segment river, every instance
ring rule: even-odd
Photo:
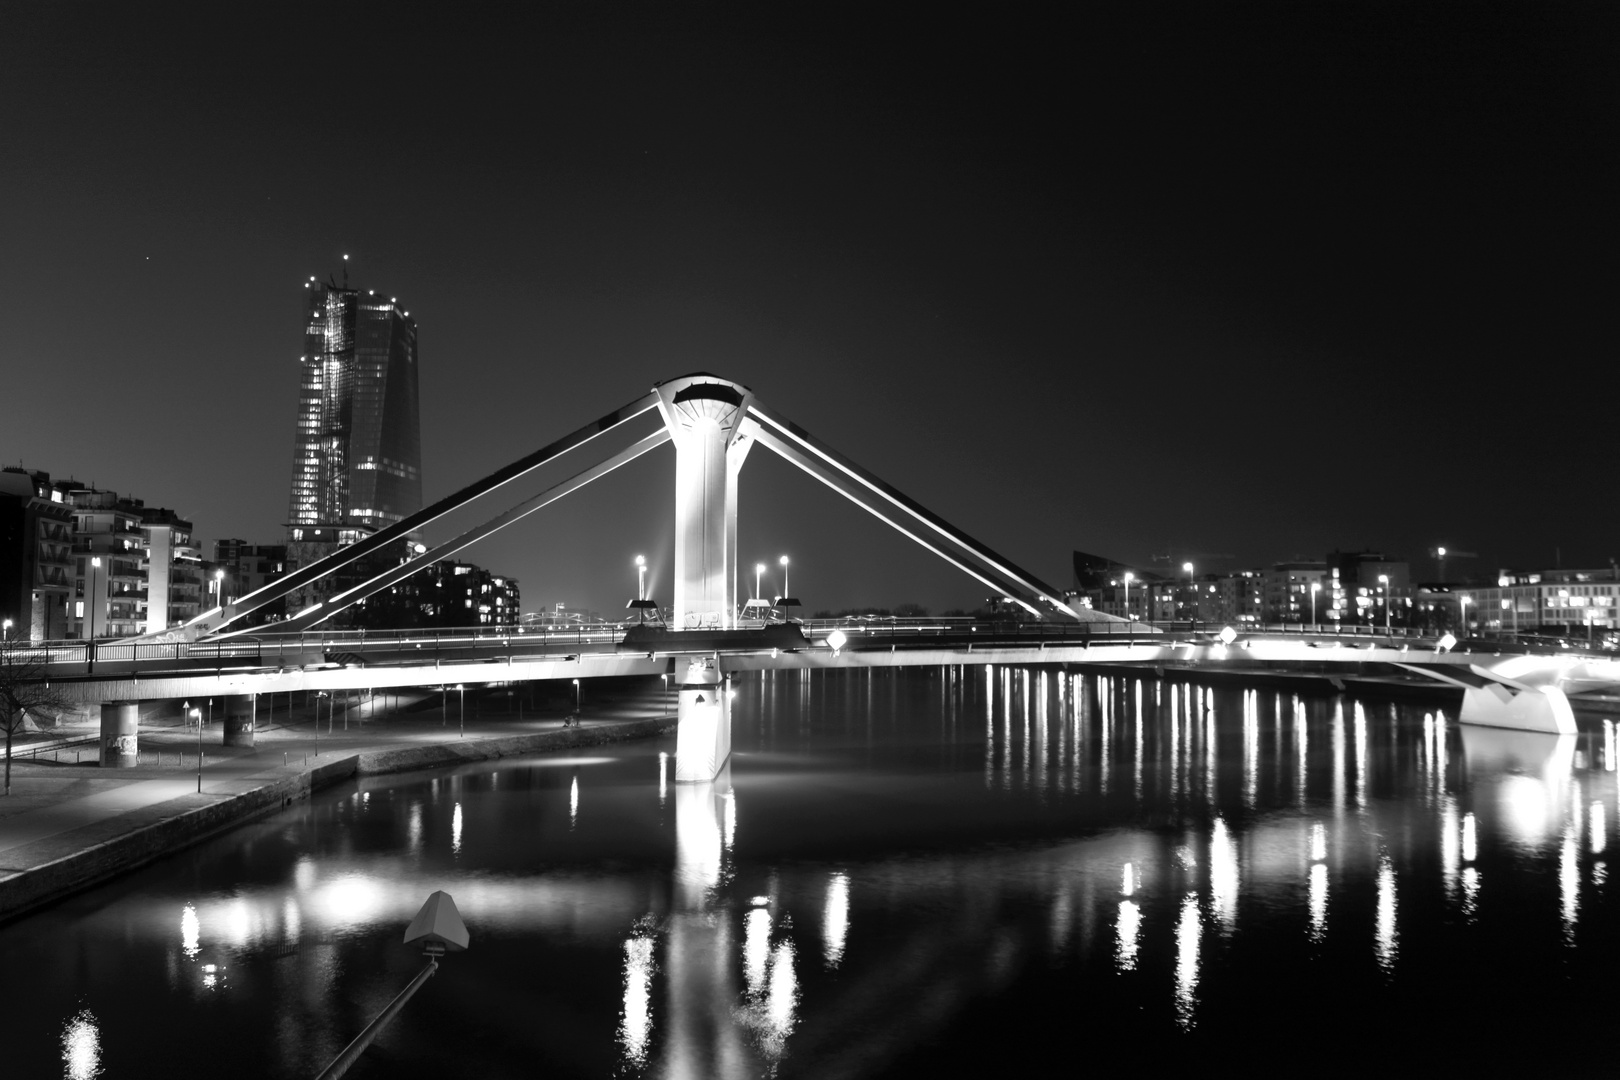
[[[402,930],[433,889],[451,892],[473,936],[469,951],[450,955],[350,1077],[860,1077],[1229,1069],[1350,1073],[1613,1067],[1608,1022],[1620,953],[1606,862],[1617,820],[1615,726],[1598,715],[1564,738],[1461,728],[1445,706],[1256,685],[1212,688],[1172,677],[970,667],[756,676],[738,680],[729,773],[713,786],[673,784],[673,738],[355,782],[0,928],[6,1075],[312,1077],[422,966]]]

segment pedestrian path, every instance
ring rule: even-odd
[[[195,728],[159,728],[141,733],[142,766],[107,770],[92,764],[13,761],[13,797],[0,800],[0,892],[31,869],[83,855],[111,840],[216,805],[273,785],[296,781],[306,793],[312,784],[310,769],[364,755],[403,750],[462,747],[479,757],[478,744],[520,737],[519,746],[537,745],[521,738],[565,731],[562,717],[473,717],[461,728],[455,710],[446,718],[437,709],[368,719],[344,732],[339,725],[316,734],[310,722],[259,729],[253,747],[221,747],[222,729],[204,730],[202,781],[199,794]],[[605,704],[582,718],[584,726],[570,729],[589,739],[617,726],[632,730],[665,717],[663,702],[636,698]],[[430,754],[425,758],[409,755],[415,761],[453,763],[456,758]]]

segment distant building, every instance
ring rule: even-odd
[[[292,535],[300,527],[381,529],[421,509],[421,463],[417,357],[417,325],[396,299],[310,280],[303,353],[300,359],[301,389],[295,432],[295,456],[289,510],[289,540],[309,539]]]
[[[1329,605],[1328,618],[1346,625],[1406,625],[1413,601],[1409,565],[1405,560],[1393,559],[1383,553],[1333,551],[1326,559],[1329,575],[1326,585]]]
[[[256,545],[232,538],[214,541],[213,559],[205,568],[205,579],[210,583],[218,581],[225,603],[233,603],[283,576],[289,568],[288,544]],[[251,626],[279,620],[285,617],[286,598],[284,597],[247,615],[241,625]]]
[[[1289,623],[1321,626],[1328,623],[1329,597],[1322,596],[1328,581],[1326,562],[1293,561],[1277,563],[1262,573],[1264,600],[1264,621],[1268,623]]]
[[[3,632],[7,640],[56,640],[67,636],[67,602],[73,587],[72,572],[73,516],[61,493],[54,488],[48,473],[8,467],[0,472],[0,623],[8,619],[12,625]]]
[[[1263,571],[1251,569],[1236,571],[1219,576],[1216,581],[1216,590],[1219,601],[1218,616],[1210,621],[1239,628],[1263,623],[1265,614],[1265,579]]]
[[[1600,569],[1546,570],[1533,572],[1502,570],[1494,586],[1451,586],[1457,595],[1452,609],[1467,609],[1459,612],[1470,628],[1507,633],[1550,633],[1592,638],[1606,637],[1620,630],[1620,573],[1614,565]]]
[[[437,563],[407,580],[416,587],[415,600],[421,621],[417,625],[432,627],[517,626],[520,621],[520,592],[515,579],[496,574],[475,565],[447,560]]]

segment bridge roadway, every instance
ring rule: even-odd
[[[676,632],[602,623],[550,630],[337,631],[283,635],[269,633],[189,643],[99,643],[92,663],[84,642],[43,643],[18,652],[36,659],[69,699],[86,706],[104,702],[274,693],[479,684],[639,675],[679,677],[685,657],[718,656],[723,670],[733,673],[768,670],[993,664],[1189,663],[1218,667],[1363,671],[1366,665],[1391,665],[1458,685],[1479,684],[1485,677],[1525,686],[1556,685],[1571,694],[1620,686],[1620,666],[1614,659],[1572,650],[1469,640],[1447,650],[1432,638],[1359,632],[1244,631],[1228,646],[1211,628],[1166,630],[1112,623],[999,623],[958,619],[886,620],[820,620],[735,631],[693,630]]]

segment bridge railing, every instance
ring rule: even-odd
[[[616,644],[625,631],[614,623],[587,623],[555,628],[482,627],[411,630],[344,630],[280,634],[268,629],[263,633],[214,641],[187,642],[49,641],[11,646],[10,655],[17,661],[43,664],[87,666],[92,659],[98,664],[141,665],[169,662],[177,664],[228,663],[234,666],[261,666],[308,662],[312,656],[335,652],[359,653],[417,648],[439,650],[458,647],[480,649],[529,643],[541,646],[576,646]]]

